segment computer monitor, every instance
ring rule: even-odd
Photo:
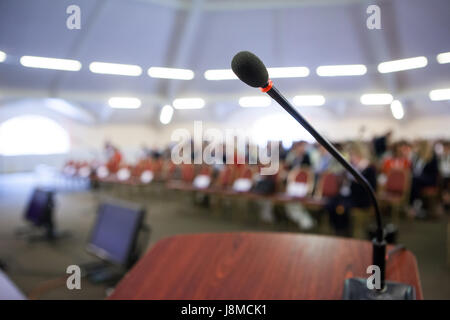
[[[46,190],[39,189],[35,189],[29,202],[25,212],[25,219],[37,226],[42,226],[51,223],[51,216],[53,197],[53,192]]]
[[[128,267],[133,257],[135,247],[136,247],[137,238],[146,211],[141,207],[136,207],[135,205],[126,203],[102,203],[99,208],[97,218],[94,226],[87,246],[87,250],[102,259],[124,267]]]

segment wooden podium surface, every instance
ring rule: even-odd
[[[366,269],[371,263],[372,248],[370,242],[357,240],[323,236],[282,233],[208,233],[175,236],[161,240],[139,261],[117,286],[110,299],[267,299],[341,299],[345,277],[360,277],[367,278]],[[422,300],[422,294],[416,260],[411,252],[404,250],[393,255],[387,262],[386,279],[406,283],[415,286],[417,298]]]

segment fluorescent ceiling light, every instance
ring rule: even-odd
[[[302,77],[307,77],[309,74],[309,69],[306,67],[280,67],[276,68],[267,68],[269,75],[270,78],[283,78]]]
[[[316,73],[320,76],[324,77],[341,76],[355,76],[362,75],[366,74],[367,70],[366,66],[361,64],[357,64],[353,65],[332,65],[320,66],[316,69]]]
[[[142,68],[136,65],[120,64],[113,63],[97,62],[92,62],[89,66],[90,71],[94,73],[107,74],[119,75],[132,76],[138,76],[142,74]]]
[[[247,96],[245,97],[241,97],[239,100],[239,105],[242,107],[266,107],[270,105],[271,104],[271,100],[269,97],[265,96]]]
[[[320,106],[324,104],[325,102],[325,97],[321,95],[298,95],[293,98],[294,105],[299,106]]]
[[[448,89],[439,89],[430,91],[429,96],[429,98],[433,101],[437,101],[450,100],[450,88]]]
[[[399,100],[395,100],[391,103],[390,107],[393,117],[398,120],[402,119],[404,116],[404,109],[401,102]]]
[[[204,107],[205,105],[205,101],[201,98],[181,98],[179,99],[175,99],[172,104],[175,109],[200,109]]]
[[[174,109],[169,105],[165,105],[162,109],[160,115],[160,121],[162,124],[166,124],[170,123],[171,120],[174,112]]]
[[[210,80],[231,80],[238,79],[237,77],[231,69],[213,69],[205,71],[204,75],[205,79]]]
[[[62,59],[43,57],[31,56],[23,56],[20,58],[20,62],[24,67],[39,68],[69,71],[79,71],[82,66],[80,62],[76,60]]]
[[[283,78],[304,77],[308,77],[310,70],[306,67],[279,67],[275,68],[267,68],[270,78]],[[238,78],[231,69],[213,69],[205,71],[204,75],[205,79],[210,80],[233,80]]]
[[[367,105],[384,105],[389,104],[392,102],[393,98],[391,94],[381,93],[379,94],[365,94],[361,96],[360,101],[362,104]]]
[[[148,74],[150,77],[157,78],[171,79],[184,80],[190,80],[194,78],[194,73],[192,70],[186,69],[169,68],[159,67],[152,67],[148,69]]]
[[[441,53],[436,56],[438,57],[436,57],[439,64],[443,64],[450,63],[450,52],[445,52],[447,53]]]
[[[428,62],[426,57],[422,56],[418,57],[417,57],[405,59],[389,61],[380,63],[378,66],[378,71],[381,73],[387,73],[407,70],[411,69],[422,68],[426,66]]]
[[[108,102],[111,108],[124,109],[136,109],[140,107],[141,103],[140,99],[132,97],[111,97]]]
[[[6,53],[5,53],[2,51],[0,51],[0,63],[6,60],[6,55],[7,57]]]

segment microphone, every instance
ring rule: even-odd
[[[346,279],[344,285],[343,299],[391,299],[408,300],[415,299],[415,291],[413,287],[409,285],[390,281],[385,281],[386,247],[386,242],[384,236],[382,219],[375,193],[372,187],[363,175],[350,164],[330,142],[314,129],[297,111],[290,103],[275,87],[269,77],[267,69],[262,61],[255,55],[248,51],[241,51],[234,56],[231,63],[232,70],[240,80],[252,87],[259,87],[261,91],[266,93],[271,97],[282,107],[320,143],[355,179],[359,184],[363,186],[370,197],[375,210],[377,226],[375,237],[372,241],[373,254],[372,257],[373,265],[378,266],[380,270],[380,283],[381,285],[379,289],[368,289],[366,279],[356,278]]]
[[[233,72],[236,74],[239,79],[248,85],[255,88],[267,86],[269,79],[268,71],[264,64],[257,56],[250,52],[246,51],[242,51],[237,54],[234,57],[231,64]]]

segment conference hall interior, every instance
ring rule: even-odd
[[[416,299],[450,299],[450,2],[446,0],[315,0],[58,0],[1,0],[0,5],[0,299],[283,299],[340,299],[346,276],[369,277],[365,267],[371,264],[371,241],[381,234],[387,243],[386,280],[398,280],[414,287]],[[306,276],[313,266],[302,268],[306,256],[327,261],[317,266],[332,273],[336,284],[328,290],[304,289],[320,276]],[[267,68],[268,82],[251,88],[240,73],[255,54]],[[287,110],[296,110],[368,184],[363,186],[306,127],[301,125]],[[340,245],[346,250],[360,246],[366,260],[357,254],[346,255],[329,248]],[[293,109],[278,104],[272,97],[280,92]],[[293,281],[287,274],[294,271],[307,282]],[[368,189],[374,190],[380,215],[376,211]],[[389,268],[402,268],[408,262],[408,276]],[[80,269],[81,282],[67,280]],[[276,290],[276,284],[290,285],[292,289]],[[239,279],[234,289],[229,282]]]

